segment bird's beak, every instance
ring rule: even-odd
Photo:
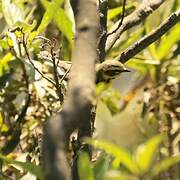
[[[132,72],[130,70],[126,69],[122,72]]]

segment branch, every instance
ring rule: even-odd
[[[54,47],[51,47],[51,54],[53,65],[53,73],[56,86],[55,85],[56,89],[56,92],[58,96],[60,103],[61,106],[63,102],[64,101],[64,97],[61,89],[61,84],[59,83],[58,70],[57,71],[58,65],[56,63],[56,59],[54,55]]]
[[[42,77],[48,81],[54,86],[56,87],[56,83],[52,80],[44,75],[34,64],[30,56],[26,45],[25,34],[22,30],[21,28],[21,32],[23,36],[22,40],[23,48],[24,46],[25,53],[30,63],[33,67]]]
[[[25,66],[21,58],[22,58],[21,48],[20,50],[19,48],[19,53],[21,57],[19,58],[16,53],[14,49],[15,48],[11,48],[12,52],[15,57],[20,60],[20,62],[22,69],[23,73],[23,77],[25,81],[25,83],[27,95],[25,102],[25,103],[22,108],[18,116],[15,120],[15,125],[14,123],[13,130],[11,127],[8,132],[11,132],[11,139],[9,139],[7,140],[5,145],[4,146],[1,150],[1,153],[5,155],[9,154],[10,153],[16,148],[20,141],[21,131],[22,133],[22,127],[21,127],[24,123],[25,122],[25,118],[28,108],[30,104],[31,99],[31,95],[29,91],[29,80],[28,76],[26,72]],[[18,44],[19,45],[20,45],[19,41]]]
[[[100,33],[99,31],[100,36],[98,44],[99,62],[103,62],[105,58],[106,55],[105,48],[107,37],[107,18],[108,4],[108,0],[99,0],[99,5],[100,27],[99,26],[100,31]]]
[[[122,13],[121,18],[118,25],[116,29],[115,29],[111,32],[107,34],[107,37],[115,33],[116,33],[117,30],[121,27],[125,16],[125,12],[126,0],[123,0],[122,5]]]
[[[177,11],[173,13],[162,23],[154,30],[149,33],[149,34],[145,36],[141,39],[135,43],[123,52],[122,51],[121,55],[116,58],[117,59],[123,63],[124,63],[144,49],[157,40],[173,27],[176,24],[180,21],[180,10]]]
[[[11,139],[7,140],[5,145],[1,148],[1,153],[5,155],[6,155],[10,153],[16,148],[20,141],[20,137],[21,135],[22,129],[21,125],[23,125],[25,116],[27,112],[28,107],[29,107],[31,95],[29,94],[27,94],[27,98],[25,104],[22,108],[20,113],[16,119],[16,123],[14,127],[12,127],[14,128],[9,130],[12,132],[11,137]]]
[[[53,179],[70,180],[71,176],[66,157],[66,152],[65,150],[66,146],[69,142],[69,137],[72,132],[83,124],[90,121],[91,116],[91,112],[92,102],[94,98],[95,84],[95,61],[97,58],[97,53],[98,23],[97,6],[95,0],[77,0],[75,4],[77,7],[75,16],[76,22],[76,31],[77,37],[75,40],[75,44],[72,55],[72,62],[73,62],[70,74],[68,93],[67,99],[64,104],[62,111],[54,117],[51,118],[47,123],[45,127],[44,134],[43,151],[44,153],[43,158],[45,169],[46,175],[46,179]]]
[[[108,37],[106,47],[106,52],[107,52],[112,48],[115,43],[120,37],[122,33],[131,28],[135,26],[140,24],[141,23],[155,10],[163,3],[166,1],[164,0],[144,0],[137,10],[136,10],[131,14],[129,16],[125,17],[121,26],[114,34]],[[112,29],[115,29],[119,23],[120,22],[116,22]]]
[[[71,66],[71,64],[69,67],[61,78],[59,84],[61,85],[63,81],[64,79],[65,81],[65,79],[68,75],[69,71],[70,73]]]

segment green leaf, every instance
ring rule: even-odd
[[[61,41],[62,51],[62,55],[64,60],[69,61],[70,57],[71,58],[72,44],[68,42],[70,41],[64,36],[63,35]]]
[[[149,171],[152,166],[152,164],[155,158],[157,150],[158,150],[159,146],[163,140],[164,136],[162,135],[158,135],[154,137],[149,140],[144,144],[139,146],[134,154],[134,158],[136,161],[140,169],[141,175]]]
[[[0,113],[0,133],[5,132],[7,132],[9,130],[8,126],[4,123],[4,119],[2,113]]]
[[[32,24],[30,24],[23,22],[18,21],[14,24],[17,26],[23,28],[23,31],[26,33],[30,32],[34,29],[37,24],[37,21],[35,20],[33,20]]]
[[[42,32],[42,30],[44,30],[52,20],[54,16],[59,10],[61,8],[59,8],[60,6],[63,2],[63,0],[53,0],[52,2],[48,4],[46,11],[37,30],[38,34]]]
[[[162,160],[158,163],[154,165],[152,170],[151,173],[153,177],[154,177],[161,173],[162,172],[167,170],[172,166],[180,162],[180,154],[179,156],[169,157]]]
[[[25,23],[29,24],[27,23],[31,22],[32,18],[34,15],[35,9],[36,11],[36,6],[32,7],[31,9],[28,13],[25,18]],[[33,22],[37,20],[33,19]]]
[[[154,66],[159,65],[159,62],[156,60],[142,60],[136,59],[133,59],[129,60],[126,64],[127,66],[135,69],[139,71],[144,74],[149,70],[150,71],[154,69]]]
[[[52,4],[49,4],[45,13],[37,30],[38,34],[42,32],[48,25],[52,20],[54,16],[54,15],[57,11],[57,7],[55,3],[50,3]]]
[[[9,69],[9,64],[8,63],[12,60],[12,56],[13,57],[11,53],[6,54],[1,60],[0,58],[0,76],[2,76],[5,71],[6,73]]]
[[[110,52],[109,56],[115,57],[119,55],[119,52],[126,49],[127,48],[140,38],[141,38],[142,34],[144,29],[142,27],[140,28],[134,32],[132,33],[134,34],[128,34],[126,38],[121,40],[120,38],[120,42],[115,46],[114,46]]]
[[[40,0],[41,3],[45,9],[49,7],[47,6],[51,3],[47,0]]]
[[[9,49],[8,41],[7,38],[3,38],[5,39],[0,39],[0,47],[4,49]]]
[[[55,22],[61,32],[63,33],[70,43],[71,44],[72,44],[73,32],[72,27],[72,23],[71,21],[65,12],[62,8],[59,8],[60,6],[63,2],[63,0],[55,0],[51,3],[45,0],[41,0],[41,2],[46,9],[46,11],[44,15],[40,25],[37,30],[38,34],[54,19]]]
[[[104,176],[104,175],[107,170],[109,166],[109,158],[108,156],[103,154],[96,162],[93,168],[94,172],[95,179],[98,180],[102,180]]]
[[[148,60],[144,59],[146,60],[132,59],[131,62],[134,62],[139,64],[152,65],[159,65],[160,63],[156,60],[152,60],[154,59],[150,60]]]
[[[99,96],[100,96],[103,91],[107,90],[107,89],[110,85],[106,83],[102,82],[101,82],[97,84],[96,87],[96,95]]]
[[[113,88],[111,84],[107,84],[99,83],[97,86],[97,94],[99,99],[106,104],[106,105],[112,114],[113,116],[116,113],[118,113],[120,109],[119,102],[119,101],[121,98],[119,91],[117,91],[117,90]]]
[[[134,34],[128,35],[128,36],[125,40],[125,41],[121,46],[121,48],[125,49],[132,45],[134,42],[141,38],[141,37],[143,33],[143,28],[140,28],[134,32],[132,33]]]
[[[80,180],[94,180],[93,174],[93,170],[88,156],[86,153],[82,152],[79,157],[78,164],[78,171]]]
[[[180,24],[177,24],[170,32],[168,35],[164,36],[159,47],[157,51],[158,52],[158,56],[159,60],[162,60],[170,54],[170,51],[177,41],[178,42],[180,39]]]
[[[2,1],[0,1],[0,12],[2,12]]]
[[[25,15],[23,11],[18,7],[10,0],[2,0],[2,8],[4,17],[7,23],[10,27],[13,27],[17,21],[19,21],[23,22],[24,20]]]
[[[96,140],[87,140],[87,144],[88,143],[94,146],[103,150],[114,157],[115,167],[116,168],[117,168],[122,164],[130,171],[134,174],[139,174],[139,169],[135,161],[133,161],[132,155],[126,150],[108,142]]]
[[[69,18],[66,14],[64,10],[62,8],[58,9],[58,10],[54,17],[55,22],[59,29],[66,37],[71,44],[72,44],[73,35],[72,24],[71,20]]]
[[[147,48],[149,48],[151,55],[152,58],[157,59],[157,52],[156,48],[157,50],[155,43],[153,43]],[[145,21],[145,26],[146,34],[150,33],[151,30],[150,25],[150,21],[148,20],[149,21]]]
[[[36,31],[34,31],[30,33],[27,39],[27,45],[31,44],[34,39],[38,34],[38,32]]]
[[[53,0],[52,4],[53,3],[54,3],[59,7],[63,4],[64,0]]]
[[[41,180],[45,179],[43,177],[43,173],[41,167],[28,162],[22,162],[13,160],[6,157],[1,154],[0,155],[0,159],[1,159],[5,162],[9,164],[13,164],[18,166],[24,169],[25,170],[26,170],[37,176],[37,177]]]
[[[114,115],[120,112],[120,108],[118,99],[117,99],[114,97],[106,99],[104,101],[106,105],[110,111],[112,115]]]

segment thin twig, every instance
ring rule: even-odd
[[[57,62],[56,66],[58,67],[59,66],[60,58],[57,58]]]
[[[22,43],[25,50],[26,55],[30,63],[33,67],[41,76],[52,84],[54,85],[52,86],[56,86],[55,82],[49,78],[44,75],[34,64],[33,61],[32,61],[27,48],[25,39],[25,35],[23,31],[21,30],[23,37]]]
[[[43,36],[37,36],[33,39],[36,40],[41,40],[45,41],[49,43],[50,41],[51,40]]]
[[[63,94],[62,94],[60,85],[58,75],[56,63],[56,59],[54,55],[53,47],[51,47],[51,53],[53,65],[53,72],[55,83],[56,91],[60,101],[60,103],[61,105],[64,100]]]
[[[110,50],[118,39],[119,39],[123,32],[124,32],[131,28],[140,24],[141,23],[154,11],[163,3],[167,0],[149,0],[147,1],[143,1],[141,5],[132,13],[126,17],[124,18],[122,26],[113,34],[107,38],[106,49],[106,53]],[[120,22],[116,22],[112,28],[113,29],[114,29],[118,26],[116,25]]]
[[[60,80],[59,84],[63,83],[62,82],[65,78],[69,72],[72,66],[69,67],[69,68],[65,73]]]
[[[107,37],[115,33],[116,33],[117,30],[122,26],[125,15],[125,10],[126,12],[125,8],[126,4],[126,0],[123,0],[122,5],[122,13],[121,18],[118,25],[116,29],[115,29],[111,32],[107,34]]]
[[[58,67],[59,66],[60,58],[58,55],[57,60],[56,66]],[[62,49],[62,45],[59,49],[59,52],[57,53],[60,53]]]
[[[154,30],[149,33],[149,34],[145,36],[141,39],[133,44],[133,45],[128,48],[123,52],[122,52],[120,56],[116,57],[116,59],[117,59],[123,63],[124,63],[136,55],[141,51],[157,40],[166,33],[176,24],[180,21],[180,10],[177,11],[173,13],[162,23]]]
[[[20,59],[22,69],[23,73],[23,76],[25,80],[27,91],[28,94],[29,92],[29,80],[26,70],[24,63],[23,64],[21,57],[22,59],[22,51],[20,42],[18,42],[18,46],[19,54],[20,58],[18,58],[16,53],[15,53],[15,57],[18,59]],[[15,52],[15,50],[13,51]]]

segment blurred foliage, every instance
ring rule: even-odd
[[[159,174],[165,171],[175,164],[180,163],[180,156],[171,157],[165,158],[161,160],[157,160],[157,157],[160,145],[165,138],[165,135],[158,135],[153,137],[143,144],[139,145],[136,150],[132,153],[127,150],[120,147],[114,144],[109,143],[104,141],[87,139],[86,141],[90,144],[102,151],[101,152],[96,163],[90,163],[86,154],[82,153],[79,159],[79,167],[86,161],[86,168],[79,168],[79,169],[80,179],[83,179],[85,172],[91,172],[91,174],[87,174],[89,179],[94,179],[98,180],[102,179],[115,180],[113,179],[122,180],[148,179],[152,179]]]
[[[70,60],[74,36],[74,20],[71,7],[68,0],[28,0],[0,0],[0,116],[0,179],[37,179],[35,178],[44,179],[40,168],[42,132],[43,124],[47,119],[60,110],[61,106],[59,102],[60,100],[56,87],[48,79],[55,81],[53,74],[52,62],[45,61],[39,57],[43,45],[47,45],[46,41],[50,40],[54,49],[58,57],[66,61]],[[179,145],[180,93],[180,24],[176,24],[168,33],[126,63],[127,66],[133,71],[125,77],[129,80],[124,83],[120,82],[121,88],[126,89],[125,93],[115,88],[120,81],[117,80],[111,83],[99,83],[96,88],[97,102],[104,103],[112,115],[116,115],[122,113],[138,95],[138,103],[141,104],[142,109],[136,121],[142,125],[145,121],[149,124],[156,124],[157,131],[165,136],[159,135],[154,137],[146,136],[146,142],[141,145],[136,144],[137,149],[126,149],[120,146],[100,140],[94,141],[88,140],[89,143],[101,150],[94,150],[97,154],[93,163],[85,153],[81,154],[79,160],[79,175],[81,180],[86,179],[124,180],[149,179],[178,179]],[[148,18],[142,25],[126,31],[107,56],[111,59],[117,56],[121,52],[152,30],[158,25],[171,13],[180,7],[180,2],[177,0],[169,0]],[[122,7],[121,6],[122,0],[109,0],[108,21],[108,29],[110,29],[115,22],[121,18]],[[126,16],[136,9],[141,1],[128,0],[126,7]],[[66,94],[67,82],[63,81],[60,88],[64,96]],[[132,84],[129,83],[131,77],[135,78]],[[112,135],[112,139],[117,136],[115,131]],[[32,61],[33,62],[29,62],[28,53]],[[126,121],[127,115],[121,120]],[[50,50],[45,49],[44,53]],[[142,91],[139,98],[139,91]],[[38,73],[37,68],[42,74]],[[129,129],[123,129],[125,132]],[[43,73],[46,78],[42,77]]]
[[[42,180],[43,178],[43,173],[40,167],[38,166],[36,166],[31,163],[26,162],[18,161],[13,160],[0,154],[0,159],[1,159],[6,163],[12,165],[17,165],[17,166],[22,168],[23,169],[28,171],[33,174],[37,176],[39,180]]]

